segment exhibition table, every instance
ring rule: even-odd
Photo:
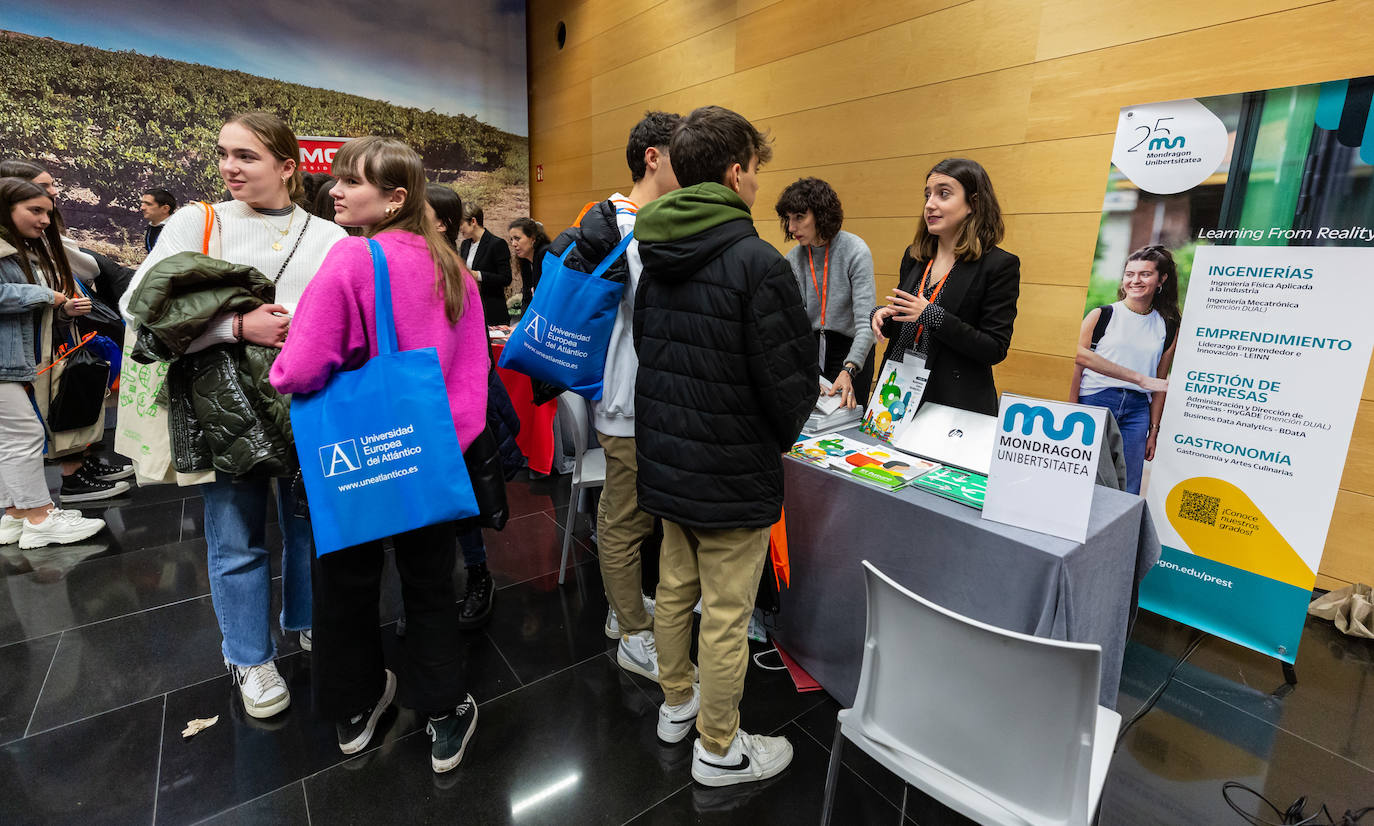
[[[498,375],[507,391],[521,425],[515,441],[526,458],[531,470],[545,475],[551,472],[555,441],[554,432],[554,419],[558,406],[556,400],[536,406],[533,401],[533,392],[530,379],[523,374],[497,367]],[[499,361],[504,348],[505,341],[492,340],[491,344],[495,358]]]
[[[846,708],[855,700],[862,659],[866,620],[865,582],[861,562],[864,558],[905,587],[946,608],[998,627],[1048,638],[1099,644],[1102,649],[1099,703],[1115,709],[1128,627],[1137,585],[1159,557],[1160,546],[1143,498],[1100,486],[1095,487],[1088,540],[1081,543],[981,519],[979,510],[908,487],[893,492],[789,456],[785,464],[785,497],[791,585],[784,588],[774,634],[785,651]],[[871,441],[854,430],[844,435]],[[932,668],[948,667],[947,663],[929,663]]]

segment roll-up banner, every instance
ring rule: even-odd
[[[1112,407],[1122,428],[1127,458],[1145,456],[1142,488],[1163,545],[1162,557],[1140,586],[1140,606],[1288,662],[1293,663],[1335,504],[1374,341],[1374,118],[1374,76],[1272,90],[1125,107],[1119,119],[1070,400]]]

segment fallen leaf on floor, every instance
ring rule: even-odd
[[[183,738],[188,739],[192,737],[201,731],[214,725],[219,721],[219,716],[217,715],[211,718],[194,719],[188,722],[182,733]]]

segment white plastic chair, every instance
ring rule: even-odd
[[[1100,646],[1046,639],[1003,630],[949,611],[904,588],[864,561],[867,586],[867,631],[859,685],[854,707],[839,712],[826,783],[821,824],[829,824],[844,739],[848,739],[907,783],[982,824],[1087,826],[1097,809],[1121,720],[1119,713],[1098,705]]]
[[[558,397],[559,412],[567,416],[574,447],[574,464],[568,508],[563,530],[562,552],[559,571],[558,584],[564,584],[566,566],[572,539],[572,531],[577,515],[581,510],[581,496],[587,490],[604,486],[606,467],[604,449],[599,447],[588,449],[590,426],[586,399],[571,391],[565,391]]]

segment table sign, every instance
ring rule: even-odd
[[[987,485],[987,500],[982,511],[984,518],[1081,542],[1086,541],[1097,467],[1107,412],[1104,408],[1044,400],[1004,393],[1001,398],[995,447]]]

